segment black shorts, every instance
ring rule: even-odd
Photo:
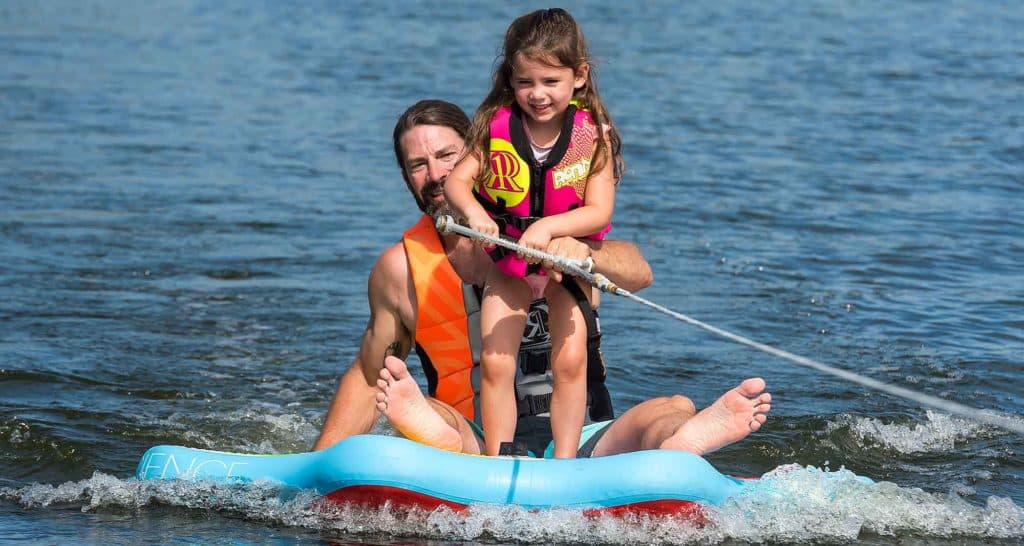
[[[525,447],[531,456],[538,457],[551,458],[553,451],[553,442],[549,417],[525,416],[518,419],[514,444]],[[586,424],[583,429],[577,454],[577,458],[590,458],[595,447],[614,420]],[[513,453],[518,455],[523,453]]]

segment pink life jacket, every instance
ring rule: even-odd
[[[491,119],[489,150],[490,174],[488,178],[475,184],[473,190],[477,199],[498,225],[503,234],[518,239],[530,224],[542,217],[563,213],[583,205],[585,190],[599,132],[589,112],[570,104],[566,112],[566,121],[556,142],[543,164],[536,161],[523,125],[523,112],[516,104],[499,108]],[[499,247],[490,253],[500,270],[509,276],[520,277],[540,271],[538,266],[530,266],[516,255]],[[589,235],[590,239],[601,240],[610,229],[610,224],[597,233]]]

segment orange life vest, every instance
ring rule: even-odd
[[[474,420],[474,390],[471,377],[474,364],[464,292],[464,284],[450,263],[431,218],[425,214],[414,226],[405,231],[403,239],[417,298],[417,317],[414,335],[418,353],[425,351],[436,374],[431,383],[430,395],[452,406],[468,419]]]

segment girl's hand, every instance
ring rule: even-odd
[[[540,251],[546,251],[552,237],[551,231],[547,229],[542,221],[538,221],[529,227],[519,239],[519,245]],[[519,254],[519,257],[530,264],[540,263],[540,259]]]
[[[481,211],[473,214],[467,218],[468,227],[482,234],[497,238],[499,237],[499,230],[497,225],[486,212]],[[478,244],[486,249],[494,246],[493,244],[483,239],[477,239]]]

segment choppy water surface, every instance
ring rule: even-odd
[[[417,217],[391,157],[389,134],[399,112],[420,97],[444,97],[472,110],[483,96],[502,31],[524,8],[453,3],[362,4],[14,2],[0,4],[0,513],[5,539],[129,543],[167,538],[201,543],[408,542],[758,543],[1015,544],[1024,539],[1024,438],[839,381],[724,341],[626,301],[606,299],[602,316],[614,398],[620,409],[649,397],[682,391],[703,406],[746,375],[763,375],[775,395],[774,414],[763,431],[710,457],[722,471],[769,477],[783,494],[746,496],[716,511],[703,529],[663,520],[623,522],[586,519],[581,514],[482,507],[468,515],[310,510],[305,492],[135,481],[131,476],[142,451],[158,442],[253,453],[305,451],[315,439],[339,372],[351,361],[367,318],[364,281],[378,253]],[[1024,416],[1024,37],[1024,9],[1012,2],[893,3],[702,2],[625,7],[614,1],[569,5],[591,39],[603,94],[623,134],[629,173],[619,190],[614,236],[638,242],[657,275],[644,297],[721,327],[878,379],[981,408]],[[852,479],[852,473],[873,477],[873,486]]]

